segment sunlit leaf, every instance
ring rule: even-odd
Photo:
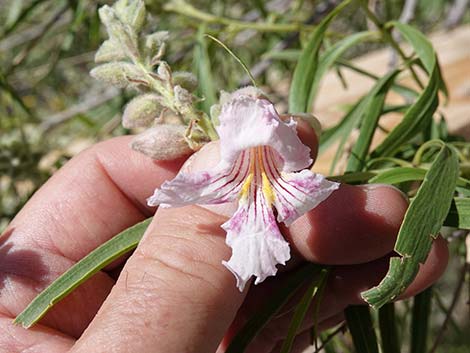
[[[453,148],[443,145],[427,173],[415,197],[410,204],[399,232],[397,241],[395,245],[395,251],[402,257],[392,257],[390,261],[390,267],[386,276],[379,285],[363,293],[363,298],[371,305],[377,308],[393,300],[406,289],[415,277],[418,271],[420,264],[424,263],[431,248],[433,240],[438,234],[451,206],[459,172],[458,157]]]
[[[289,95],[289,112],[294,113],[304,113],[310,111],[312,104],[313,95],[312,94],[312,84],[318,65],[318,57],[320,48],[326,31],[330,23],[340,11],[350,3],[350,1],[346,0],[329,13],[319,24],[312,34],[310,39],[305,47],[302,51],[294,72]]]

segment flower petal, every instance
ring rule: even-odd
[[[278,213],[277,222],[283,222],[288,226],[299,217],[314,208],[323,201],[330,196],[333,191],[339,188],[340,184],[326,179],[323,175],[314,173],[307,169],[294,173],[280,173],[276,167],[276,157],[275,152],[267,150],[263,157],[263,161],[266,166],[267,176],[271,183],[274,194],[274,205]]]
[[[282,170],[287,172],[300,170],[309,166],[312,162],[310,155],[310,149],[302,143],[297,135],[295,121],[291,118],[288,123],[281,120],[272,103],[266,99],[233,92],[232,99],[223,105],[219,117],[220,125],[216,128],[221,141],[221,159],[230,164],[242,150],[258,146],[269,146],[276,150],[282,158]]]
[[[249,172],[249,153],[243,151],[239,154],[232,166],[221,164],[216,167],[214,171],[208,171],[192,173],[179,172],[172,181],[167,181],[161,185],[160,189],[156,189],[154,193],[147,201],[149,206],[154,206],[161,205],[165,207],[172,206],[177,207],[192,204],[216,204],[229,202],[235,200]]]
[[[224,261],[223,264],[235,275],[237,282],[237,286],[241,292],[252,275],[256,276],[255,284],[263,282],[267,277],[275,275],[277,271],[276,265],[280,264],[284,265],[286,261],[290,259],[290,251],[288,243],[285,241],[280,232],[271,207],[266,204],[266,200],[262,195],[262,190],[253,185],[257,193],[256,202],[246,199],[240,201],[240,207],[230,220],[221,226],[227,231],[226,243],[232,248],[232,256],[228,262]]]

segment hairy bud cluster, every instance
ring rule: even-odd
[[[120,88],[132,88],[140,93],[125,106],[122,123],[124,127],[130,129],[139,128],[150,129],[136,137],[132,144],[133,148],[155,159],[171,159],[188,153],[188,149],[196,148],[210,139],[202,126],[207,127],[212,123],[199,125],[200,118],[209,119],[206,115],[194,107],[197,100],[193,94],[197,87],[197,78],[189,72],[173,72],[167,62],[163,60],[169,35],[168,31],[159,31],[149,34],[143,34],[147,16],[144,2],[140,0],[119,0],[111,7],[106,5],[100,8],[99,15],[108,32],[109,39],[103,42],[95,56],[95,61],[100,64],[91,71],[91,75],[97,79]],[[166,113],[178,118],[177,125],[161,125],[167,123],[165,117]]]

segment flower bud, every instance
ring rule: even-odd
[[[109,39],[104,41],[98,50],[95,55],[95,62],[98,63],[123,60],[127,58],[126,54],[122,50],[119,45],[117,41],[113,39]]]
[[[149,57],[153,57],[158,56],[159,57],[163,56],[164,52],[164,47],[166,42],[169,38],[169,31],[157,31],[157,32],[150,34],[145,37],[145,48],[147,52]]]
[[[147,130],[134,138],[131,143],[131,148],[144,154],[156,160],[172,160],[190,154],[192,151],[185,139],[185,127],[180,125],[173,125],[165,124]]]
[[[194,74],[193,74],[189,72],[178,71],[173,73],[173,81],[174,85],[178,85],[190,92],[192,92],[197,88],[198,84],[197,79]]]
[[[109,6],[105,5],[99,9],[99,13],[101,21],[105,25],[111,40],[112,39],[120,44],[121,48],[125,53],[129,57],[133,58],[137,58],[139,54],[137,42],[137,35],[135,31],[128,25],[122,22],[122,21],[116,14],[115,10]]]
[[[120,88],[123,88],[130,84],[140,83],[144,84],[146,80],[143,74],[135,65],[125,62],[111,62],[109,63],[103,64],[91,70],[90,75],[96,79],[116,86]]]
[[[171,70],[170,66],[164,61],[162,61],[159,65],[157,71],[158,76],[164,81],[170,81],[171,77],[172,77]]]
[[[174,87],[175,103],[175,105],[184,112],[184,107],[188,107],[188,106],[192,105],[193,99],[193,98],[192,94],[185,89],[178,85]]]
[[[162,110],[162,107],[160,103],[160,97],[154,94],[144,94],[146,95],[141,95],[134,98],[127,104],[124,110],[122,124],[126,128],[148,127],[152,125],[153,121],[158,117]]]
[[[132,27],[134,31],[139,32],[142,28],[145,23],[146,17],[146,11],[144,2],[140,0],[120,0],[115,3],[114,8],[118,17],[123,23],[127,24]]]

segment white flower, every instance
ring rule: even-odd
[[[339,184],[326,180],[322,175],[316,174],[307,169],[312,163],[310,156],[310,149],[301,142],[297,135],[295,122],[292,118],[287,123],[281,120],[272,103],[252,89],[246,88],[233,93],[222,106],[219,117],[220,124],[216,129],[220,138],[220,162],[214,170],[204,172],[188,173],[181,172],[172,180],[164,183],[148,200],[148,205],[181,206],[192,204],[219,204],[238,200],[238,209],[230,219],[221,226],[227,231],[226,243],[232,248],[232,255],[229,261],[222,263],[236,276],[238,289],[242,290],[252,275],[256,276],[255,284],[262,282],[269,276],[275,275],[277,271],[276,265],[285,263],[290,257],[289,245],[281,234],[277,222],[283,222],[288,226],[299,217],[315,207],[337,189]],[[277,212],[277,219],[274,213],[275,208]]]

